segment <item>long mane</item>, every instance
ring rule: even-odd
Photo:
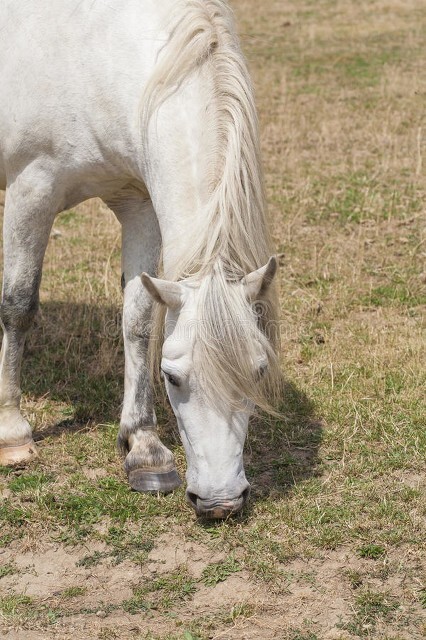
[[[169,36],[150,79],[145,88],[142,103],[142,129],[146,131],[150,119],[161,104],[197,72],[208,73],[213,82],[213,114],[205,124],[216,131],[216,145],[208,152],[214,157],[208,178],[211,193],[199,218],[200,222],[170,276],[174,280],[191,279],[201,282],[198,315],[200,329],[197,344],[202,376],[206,381],[206,390],[222,399],[232,400],[241,394],[266,410],[271,410],[270,393],[278,379],[276,293],[273,289],[256,307],[249,304],[239,283],[246,274],[264,265],[272,253],[265,212],[265,202],[259,145],[258,124],[252,85],[235,30],[232,12],[223,0],[183,0],[176,3]],[[254,378],[253,369],[259,341],[269,358],[268,387]],[[155,325],[163,321],[157,308]]]

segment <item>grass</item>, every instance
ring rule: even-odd
[[[66,589],[61,593],[61,597],[65,599],[70,599],[82,596],[86,594],[87,590],[87,588],[79,586],[73,586]]]
[[[365,558],[373,559],[375,560],[381,558],[385,553],[385,549],[382,545],[372,544],[368,544],[361,547],[358,550],[360,557]]]
[[[12,575],[16,573],[17,573],[17,568],[11,563],[6,563],[8,564],[4,564],[0,565],[0,579],[6,576]]]
[[[0,602],[0,611],[3,616],[8,617],[14,616],[21,613],[26,610],[31,606],[33,601],[30,597],[21,595],[22,596],[14,596],[10,595],[2,598]]]
[[[36,624],[44,628],[54,625],[61,614],[60,612],[41,603],[26,595],[20,594],[10,594],[3,596],[0,595],[0,619],[7,623],[26,628],[32,628]]]
[[[214,586],[220,582],[225,581],[228,577],[234,573],[241,571],[241,565],[232,555],[222,562],[209,564],[203,569],[202,578],[203,581],[206,586]]]
[[[395,612],[400,605],[393,597],[386,594],[366,590],[356,597],[356,612],[352,621],[343,627],[357,636],[361,637],[370,635],[379,620],[392,620]]]
[[[267,192],[275,244],[280,254],[282,365],[286,378],[282,419],[253,419],[246,447],[246,469],[253,488],[251,506],[233,520],[206,525],[198,522],[186,504],[183,489],[163,498],[130,493],[115,446],[123,381],[123,349],[121,340],[119,227],[111,213],[97,200],[58,215],[46,258],[41,294],[43,310],[27,343],[23,369],[23,406],[39,438],[42,457],[27,469],[0,470],[1,625],[21,627],[58,624],[72,612],[85,618],[89,635],[128,640],[118,616],[131,615],[148,639],[169,640],[242,637],[247,629],[258,629],[258,638],[281,637],[287,640],[313,640],[333,634],[345,640],[360,638],[422,638],[426,576],[420,559],[424,553],[425,363],[424,342],[425,282],[424,206],[426,187],[424,169],[424,32],[426,15],[422,2],[318,2],[256,3],[252,0],[234,0],[235,8],[255,86],[260,115]],[[60,597],[41,587],[40,598],[18,593],[17,581],[38,579],[29,553],[40,553],[51,544],[73,558],[70,580],[57,587]],[[168,407],[159,401],[157,411],[163,440],[174,451],[182,476],[185,470],[184,454]],[[324,598],[337,609],[336,618],[322,616]],[[100,591],[116,575],[117,593]],[[95,605],[108,614],[100,628]]]
[[[160,608],[170,610],[171,607],[175,607],[192,596],[196,589],[196,586],[194,581],[184,568],[179,568],[178,570],[160,577],[147,584],[141,585],[134,587],[132,598],[123,602],[123,610],[129,613],[135,614],[141,611],[147,611]]]

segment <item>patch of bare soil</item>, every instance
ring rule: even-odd
[[[356,594],[361,592],[390,593],[399,606],[389,622],[384,619],[377,621],[377,638],[389,637],[410,640],[422,638],[421,624],[422,612],[415,597],[418,576],[425,570],[424,559],[407,552],[376,561],[359,558],[344,548],[307,560],[295,560],[281,566],[284,586],[255,582],[244,569],[209,587],[201,580],[203,570],[207,565],[224,560],[225,556],[179,534],[159,538],[146,563],[141,566],[126,560],[118,564],[104,554],[106,548],[98,543],[74,549],[48,543],[34,551],[6,550],[0,557],[1,564],[13,564],[19,572],[2,578],[0,584],[2,596],[13,594],[26,594],[39,606],[62,612],[51,625],[34,618],[0,621],[0,629],[7,640],[81,640],[89,638],[143,638],[149,632],[158,636],[180,632],[195,622],[204,626],[207,637],[234,640],[266,640],[291,638],[294,630],[303,630],[322,640],[342,640],[356,637],[344,629],[354,619]],[[153,609],[132,614],[123,610],[122,603],[132,597],[133,587],[166,575],[183,568],[196,582],[196,592],[185,601],[166,608]],[[99,562],[92,566],[81,566],[81,559],[96,553],[101,554]],[[69,597],[73,587],[79,589],[74,597]]]

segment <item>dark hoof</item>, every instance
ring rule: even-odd
[[[143,469],[137,469],[131,470],[128,474],[129,485],[136,491],[141,492],[162,493],[166,494],[171,492],[182,484],[182,482],[175,468],[163,471],[150,471]]]

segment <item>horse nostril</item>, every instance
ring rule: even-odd
[[[197,509],[197,500],[200,498],[195,494],[187,491],[186,494],[187,499],[191,506],[195,509]]]
[[[250,494],[250,487],[248,486],[240,495],[238,498],[230,499],[203,499],[195,493],[188,491],[186,493],[187,500],[191,507],[195,510],[197,514],[209,518],[219,519],[220,518],[225,518],[240,511],[246,503]]]
[[[243,505],[245,505],[247,502],[250,496],[251,490],[250,486],[246,486],[248,487],[242,492],[241,497],[243,501]]]

